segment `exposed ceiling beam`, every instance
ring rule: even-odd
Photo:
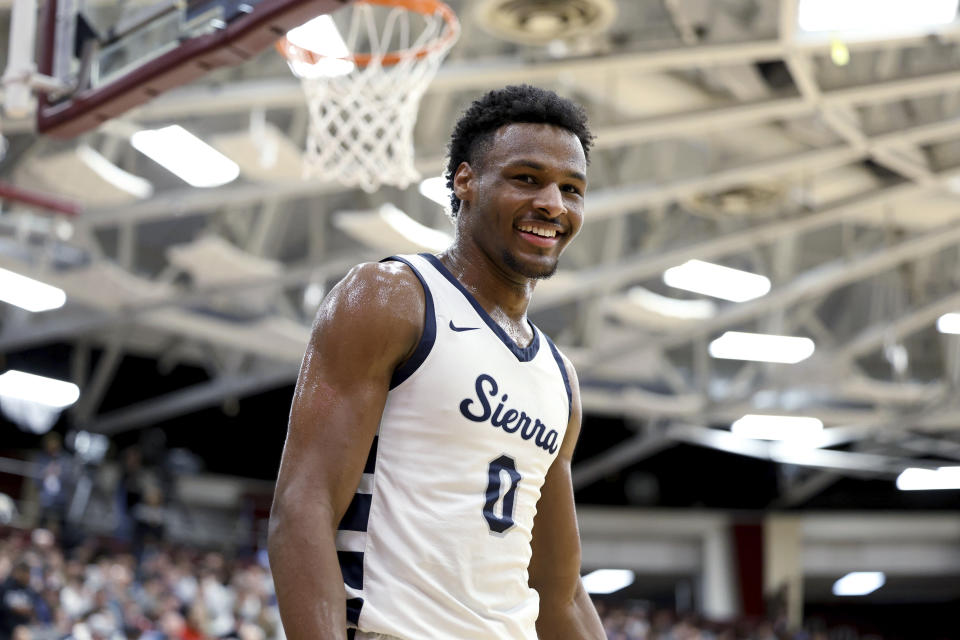
[[[317,265],[303,265],[286,269],[280,275],[201,287],[162,299],[130,304],[118,312],[88,309],[73,309],[67,314],[60,314],[49,319],[39,319],[32,323],[6,326],[0,334],[0,351],[11,351],[112,327],[138,323],[138,316],[160,310],[202,304],[214,296],[233,292],[292,287],[312,281],[320,282],[343,275],[354,265],[365,260],[377,259],[368,254],[360,253],[349,258],[333,260]],[[33,273],[28,269],[5,261],[6,265],[25,275],[42,279],[43,275]]]
[[[240,397],[292,383],[297,377],[297,367],[268,367],[251,375],[228,375],[120,409],[98,417],[86,428],[90,431],[110,435],[150,425],[216,405],[229,397]]]
[[[671,447],[675,443],[670,439],[660,434],[650,435],[645,434],[636,436],[630,440],[620,443],[601,453],[577,464],[573,469],[573,486],[575,490],[586,487],[607,475],[615,473],[623,468],[656,454],[662,450]]]
[[[793,445],[788,442],[768,442],[743,438],[735,435],[728,431],[687,424],[677,424],[668,428],[667,435],[674,440],[746,456],[787,464],[834,470],[853,474],[894,477],[909,467],[934,469],[953,463],[943,460],[919,460],[872,454],[819,449]]]
[[[708,240],[652,255],[643,254],[612,264],[600,266],[580,271],[576,280],[565,287],[543,291],[534,298],[532,306],[536,311],[571,302],[589,294],[598,296],[618,289],[633,282],[658,275],[666,269],[691,259],[710,260],[733,254],[792,235],[808,233],[839,224],[869,207],[909,200],[925,192],[924,187],[909,183],[878,189],[849,201],[820,209],[808,214],[758,225],[753,227],[724,234]],[[941,174],[941,180],[945,181],[960,176],[960,169]]]
[[[729,306],[715,317],[677,328],[684,333],[682,339],[662,343],[665,349],[701,336],[717,332],[759,317],[776,309],[784,309],[804,300],[823,296],[839,288],[883,272],[904,263],[930,256],[946,248],[960,243],[960,226],[952,223],[895,245],[884,247],[866,255],[850,259],[841,259],[819,266],[800,275],[790,282],[779,286],[765,296],[746,302]]]
[[[449,62],[442,66],[427,93],[485,88],[512,81],[530,82],[556,79],[566,73],[582,72],[596,77],[598,65],[602,65],[603,73],[657,71],[689,67],[781,59],[792,50],[772,41],[768,43],[746,43],[734,45],[688,47],[668,52],[648,52],[572,60],[528,62],[510,58],[463,62]],[[171,91],[127,114],[128,118],[147,121],[168,120],[260,108],[275,109],[303,107],[305,100],[300,83],[293,78],[238,82],[222,85],[195,85]],[[822,92],[819,99],[826,105],[834,106],[881,102],[947,92],[960,87],[960,72],[951,71],[921,76],[888,80]],[[811,109],[802,98],[783,98],[758,104],[754,122],[770,119],[763,106],[781,102],[788,110],[778,117],[802,116]],[[673,130],[674,119],[692,119],[694,114],[679,114],[650,119],[650,130],[656,138],[662,136],[651,127],[655,121],[663,122],[666,130]],[[713,117],[737,119],[745,106],[718,107]]]
[[[637,210],[644,207],[714,189],[722,189],[754,179],[800,171],[821,171],[855,161],[868,155],[867,151],[841,146],[827,149],[815,149],[777,158],[768,158],[706,175],[658,185],[638,185],[611,188],[592,192],[589,199],[589,214],[595,219]],[[315,180],[296,180],[279,184],[244,183],[215,189],[183,189],[157,196],[149,200],[117,207],[89,209],[76,223],[96,227],[126,223],[139,223],[191,214],[204,214],[234,206],[245,206],[264,199],[281,200],[308,197],[344,191],[343,185]],[[893,149],[912,144],[921,144],[951,136],[960,136],[960,121],[953,119],[947,121],[913,127],[868,138],[869,149]],[[624,128],[639,126],[641,130],[652,130],[656,128],[642,123],[597,128],[596,133],[608,148],[633,142],[636,134],[625,133]],[[417,161],[418,170],[429,174],[442,164],[442,157],[423,157]],[[759,113],[769,115],[764,107]],[[676,125],[687,121],[685,116]]]
[[[121,322],[123,320],[104,312],[88,309],[73,308],[62,309],[55,315],[48,318],[37,318],[28,323],[5,323],[0,336],[0,352],[6,353],[52,342],[102,328]]]
[[[870,326],[838,349],[835,354],[837,361],[851,360],[869,353],[890,341],[897,341],[917,331],[930,327],[939,316],[949,312],[953,312],[960,308],[960,292],[940,299],[928,304],[916,307],[893,321],[886,320]]]

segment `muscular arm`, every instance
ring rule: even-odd
[[[540,614],[536,624],[538,636],[543,639],[558,640],[604,640],[606,636],[595,608],[582,584],[580,577],[581,548],[575,510],[571,474],[571,460],[579,433],[582,413],[578,382],[572,365],[564,358],[571,384],[573,398],[571,415],[562,446],[546,477],[534,522],[531,561],[529,568],[529,584],[540,594]]]
[[[364,264],[355,268],[332,290],[319,309],[297,383],[270,518],[268,551],[283,625],[289,640],[346,640],[345,590],[335,548],[336,529],[354,494],[380,420],[394,369],[412,353],[422,332],[425,294],[415,276],[400,263]]]

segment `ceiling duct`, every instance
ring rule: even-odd
[[[773,217],[783,213],[788,204],[788,190],[787,185],[775,182],[757,183],[732,187],[719,191],[699,194],[683,200],[684,207],[690,212],[708,217],[728,218],[733,217],[751,217],[756,218]]]
[[[565,40],[598,33],[607,29],[613,22],[617,12],[616,4],[611,0],[484,0],[476,10],[476,18],[482,27],[496,37],[520,44],[545,44],[555,40]]]

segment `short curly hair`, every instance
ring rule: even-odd
[[[502,89],[490,91],[473,102],[462,115],[454,127],[448,147],[448,162],[445,175],[447,187],[451,194],[451,216],[455,218],[459,211],[461,202],[453,190],[454,174],[462,162],[476,164],[489,149],[495,132],[504,126],[514,123],[540,123],[552,125],[566,129],[579,138],[588,162],[590,147],[594,138],[588,127],[586,114],[583,108],[570,100],[561,97],[552,91],[524,84],[508,86]]]

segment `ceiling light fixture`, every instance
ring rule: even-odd
[[[659,295],[642,287],[636,286],[627,291],[626,300],[630,303],[649,311],[668,317],[689,320],[699,320],[713,318],[717,312],[716,304],[709,300],[681,300]]]
[[[771,440],[795,442],[814,438],[824,430],[822,421],[814,417],[790,416],[748,414],[734,422],[731,426],[731,432],[736,435],[747,438],[762,440]]]
[[[216,187],[233,181],[240,175],[240,169],[236,163],[179,125],[172,125],[161,129],[136,131],[131,137],[131,144],[138,150],[194,187]]]
[[[946,334],[960,334],[960,313],[953,312],[951,313],[946,313],[940,316],[937,321],[937,328],[939,332]]]
[[[889,32],[894,33],[937,26],[953,22],[957,18],[958,0],[920,0],[912,2],[901,0],[800,0],[798,7],[798,23],[801,29],[808,32]]]
[[[884,585],[886,580],[884,572],[872,572],[864,571],[862,572],[851,572],[836,581],[833,585],[832,590],[834,595],[839,596],[862,596],[874,592]]]
[[[447,187],[447,179],[443,176],[437,176],[425,179],[419,184],[419,191],[423,196],[436,203],[444,207],[450,206],[450,193]]]
[[[955,490],[960,489],[960,467],[951,466],[949,467],[940,467],[936,470],[911,467],[903,471],[896,480],[897,489],[905,491],[918,490]]]
[[[831,40],[830,49],[830,56],[833,63],[839,67],[846,66],[850,61],[850,54],[849,49],[845,43],[838,39]]]
[[[634,582],[635,578],[635,574],[632,570],[614,569],[602,569],[594,571],[582,577],[584,587],[588,593],[595,594],[609,594],[620,590],[628,586]]]
[[[140,177],[125,171],[112,163],[105,157],[89,146],[83,144],[78,147],[76,152],[81,161],[106,182],[114,187],[139,199],[146,199],[153,195],[153,185],[148,181]]]
[[[5,269],[0,268],[0,300],[19,307],[31,312],[40,312],[62,307],[66,301],[66,295],[63,290],[50,285]]]
[[[715,358],[793,364],[805,360],[814,353],[815,345],[811,339],[804,337],[796,337],[729,331],[709,344],[709,354]]]
[[[30,402],[47,407],[62,409],[75,403],[79,397],[79,388],[75,384],[11,369],[0,375],[0,396]]]
[[[770,291],[771,281],[764,276],[694,259],[681,265],[667,269],[663,275],[663,280],[668,286],[735,302],[742,302],[763,296]]]

